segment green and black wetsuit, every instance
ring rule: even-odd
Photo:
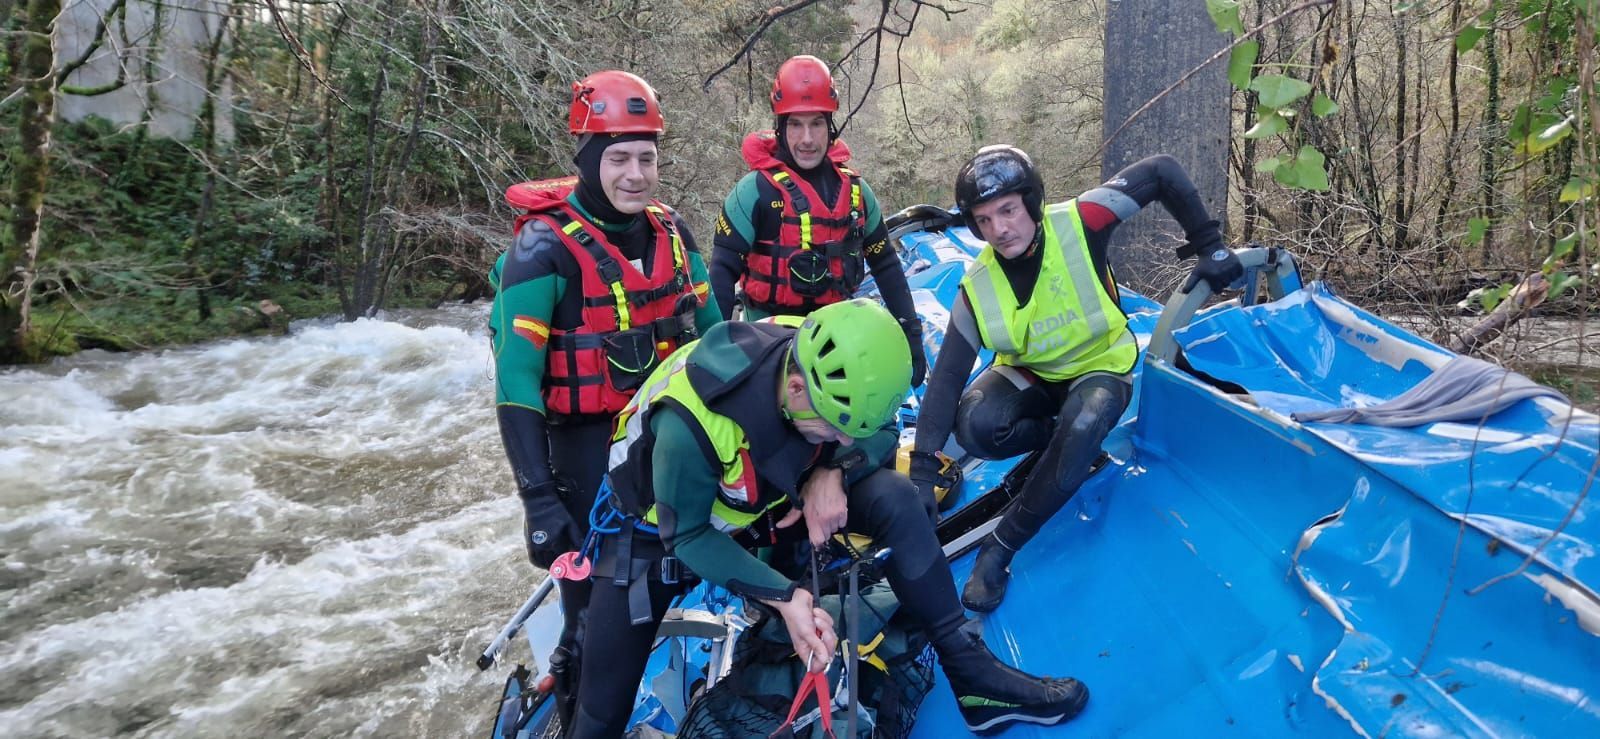
[[[495,361],[497,415],[504,445],[531,524],[544,532],[544,542],[529,545],[536,564],[547,568],[555,556],[577,548],[588,531],[587,516],[605,469],[605,452],[612,419],[610,414],[549,415],[544,397],[551,330],[573,330],[582,324],[583,302],[579,261],[545,221],[529,219],[518,232],[511,248],[500,257],[489,277],[496,291],[490,322]],[[600,228],[619,251],[648,274],[653,266],[655,233],[642,216],[618,225],[594,219],[575,193],[566,198],[575,211]],[[566,638],[572,638],[588,592],[587,583],[562,582],[562,600],[567,621]],[[677,232],[684,243],[694,283],[703,285],[708,275],[688,227],[674,215]],[[722,319],[714,298],[709,297],[695,313],[695,322],[702,333]],[[556,478],[567,478],[570,487],[557,486]]]

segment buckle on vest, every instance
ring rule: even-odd
[[[681,344],[693,339],[695,335],[692,321],[686,321],[682,315],[672,315],[656,319],[650,324],[657,342],[668,341],[677,341]]]
[[[791,202],[797,214],[809,212],[810,208],[809,201],[792,178],[784,178],[780,181],[790,197]]]
[[[660,559],[659,579],[662,584],[671,585],[678,584],[683,573],[683,569],[679,559],[672,556],[667,556]]]
[[[621,282],[623,274],[620,265],[613,259],[607,256],[596,261],[596,269],[597,273],[603,282],[609,285]]]

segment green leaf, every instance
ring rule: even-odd
[[[1256,172],[1272,172],[1278,169],[1283,163],[1284,159],[1276,155],[1262,160],[1256,164],[1254,168]]]
[[[1552,259],[1559,259],[1563,258],[1572,252],[1575,247],[1577,242],[1578,234],[1575,232],[1559,240],[1553,245],[1551,256]]]
[[[1312,110],[1315,116],[1320,117],[1325,117],[1338,112],[1339,108],[1338,104],[1325,94],[1319,92],[1315,97],[1312,104]]]
[[[1573,202],[1585,199],[1594,195],[1596,190],[1596,183],[1580,176],[1573,176],[1562,188],[1559,198],[1561,202]]]
[[[1237,88],[1241,90],[1249,89],[1254,65],[1259,53],[1260,46],[1259,42],[1253,40],[1240,43],[1231,51],[1227,74],[1230,82]]]
[[[1301,148],[1297,155],[1274,170],[1274,179],[1280,184],[1289,188],[1317,191],[1325,191],[1330,188],[1325,168],[1325,156],[1314,147],[1308,145]]]
[[[1316,191],[1329,191],[1329,182],[1325,168],[1326,160],[1324,155],[1314,147],[1308,145],[1302,147],[1295,161],[1295,165],[1299,172],[1300,188]]]
[[[1475,47],[1486,34],[1489,29],[1475,25],[1469,25],[1462,30],[1457,36],[1455,42],[1458,53],[1465,53]]]
[[[1504,283],[1495,287],[1482,289],[1482,292],[1478,296],[1480,303],[1485,311],[1492,311],[1499,303],[1503,301],[1513,288],[1512,284]]]
[[[1273,108],[1284,108],[1308,94],[1312,88],[1307,82],[1283,75],[1275,74],[1258,76],[1250,83],[1250,89],[1258,92],[1261,105]]]
[[[1528,104],[1520,104],[1514,108],[1509,120],[1506,131],[1508,139],[1514,142],[1519,142],[1529,136],[1534,125],[1533,121],[1534,113]]]
[[[1475,217],[1468,220],[1468,231],[1466,243],[1470,245],[1475,245],[1482,242],[1486,234],[1489,223],[1488,219],[1479,217]]]
[[[1550,276],[1547,298],[1552,300],[1558,297],[1570,288],[1574,288],[1583,283],[1583,277],[1563,272],[1558,272]]]
[[[1539,109],[1547,111],[1554,111],[1565,102],[1575,83],[1573,77],[1557,75],[1549,80],[1546,87],[1547,92],[1545,96],[1540,98],[1535,104]]]
[[[1281,133],[1288,130],[1288,124],[1286,120],[1275,112],[1269,112],[1242,135],[1247,139],[1263,139]]]
[[[1549,256],[1542,262],[1541,271],[1547,275],[1552,274],[1564,258],[1573,251],[1577,242],[1577,234],[1576,232],[1556,241]]]
[[[1238,0],[1206,0],[1207,11],[1219,31],[1225,33],[1232,33],[1236,35],[1242,35],[1244,31],[1240,17],[1240,10]]]
[[[1528,155],[1537,155],[1555,146],[1572,133],[1573,116],[1568,117],[1547,127],[1535,135],[1527,139],[1525,147]]]
[[[1274,180],[1284,187],[1294,189],[1299,188],[1300,184],[1298,170],[1292,166],[1292,160],[1283,166],[1278,167],[1273,173]]]

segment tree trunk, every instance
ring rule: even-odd
[[[1107,136],[1122,126],[1131,114],[1228,43],[1216,30],[1201,2],[1166,3],[1116,2],[1107,5],[1105,45],[1103,130]],[[1230,143],[1230,91],[1225,62],[1218,62],[1199,72],[1137,119],[1107,144],[1101,173],[1106,178],[1144,157],[1160,153],[1171,154],[1187,169],[1213,217],[1226,220],[1228,155]],[[1173,249],[1184,242],[1184,236],[1166,214],[1146,211],[1117,229],[1113,237],[1112,261],[1120,280],[1139,290],[1163,294],[1182,274],[1174,265]]]
[[[1459,143],[1460,113],[1460,102],[1458,84],[1459,52],[1453,42],[1448,48],[1447,81],[1450,122],[1442,163],[1444,170],[1444,191],[1439,203],[1434,222],[1434,239],[1431,247],[1433,254],[1433,266],[1442,267],[1446,253],[1444,227],[1449,210],[1454,201],[1458,184],[1455,166],[1456,149]],[[1454,30],[1460,26],[1461,0],[1452,0],[1449,27]]]
[[[1479,217],[1487,222],[1482,243],[1482,256],[1485,265],[1492,265],[1495,254],[1495,235],[1494,218],[1498,210],[1499,146],[1503,136],[1503,127],[1500,122],[1500,71],[1497,28],[1491,26],[1483,40],[1485,51],[1487,103],[1484,110],[1481,134],[1481,153],[1479,177],[1479,190],[1480,198]],[[1491,2],[1491,8],[1498,9],[1498,2]]]
[[[40,250],[43,200],[49,184],[49,155],[55,98],[54,56],[51,42],[53,21],[61,11],[61,0],[30,0],[20,25],[29,36],[23,44],[16,77],[24,82],[24,94],[20,102],[17,121],[18,145],[12,157],[12,239],[0,261],[0,330],[4,335],[4,356],[11,361],[36,359],[39,348],[30,341],[32,293]]]
[[[211,273],[204,265],[206,261],[204,251],[207,245],[207,226],[214,203],[217,180],[217,97],[227,64],[223,46],[229,25],[239,9],[237,0],[229,13],[221,18],[206,50],[205,59],[205,99],[201,106],[197,122],[197,136],[201,160],[205,170],[199,203],[195,214],[193,226],[185,251],[190,279],[196,280],[197,318],[200,322],[208,320],[212,314],[210,303]]]
[[[1408,247],[1408,190],[1407,161],[1405,148],[1408,137],[1407,127],[1408,83],[1408,73],[1406,15],[1401,13],[1392,18],[1395,52],[1396,75],[1393,138],[1395,145],[1394,160],[1396,164],[1395,189],[1392,202],[1393,234],[1393,248],[1380,255],[1380,261],[1392,269],[1393,261]]]

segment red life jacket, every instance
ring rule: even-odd
[[[747,303],[769,313],[802,314],[821,306],[849,299],[864,277],[863,243],[867,226],[860,177],[843,165],[851,155],[844,142],[836,140],[826,155],[841,181],[837,203],[825,204],[812,186],[776,157],[778,142],[772,130],[748,134],[740,150],[751,169],[762,173],[782,194],[781,224],[776,242],[757,240],[746,258],[746,271],[740,282]]]
[[[644,275],[601,232],[566,200],[578,179],[570,178],[522,183],[507,188],[506,199],[511,206],[525,210],[516,220],[515,229],[536,218],[549,226],[580,265],[582,306],[580,326],[570,329],[550,328],[542,393],[548,411],[556,415],[614,414],[622,409],[646,376],[677,347],[696,338],[695,311],[707,300],[708,286],[693,281],[688,257],[668,207],[653,199],[644,212],[655,233],[650,275]]]

